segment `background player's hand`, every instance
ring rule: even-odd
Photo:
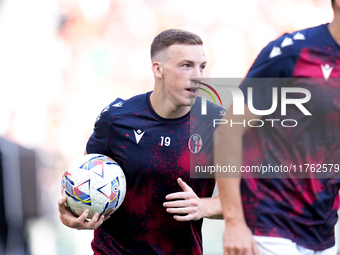
[[[166,210],[168,213],[175,214],[173,218],[179,221],[183,221],[198,220],[204,217],[204,206],[202,200],[196,194],[191,187],[186,184],[180,177],[176,180],[183,191],[181,192],[172,193],[166,196],[166,200],[173,200],[175,201],[170,201],[163,203],[163,206],[167,208]]]
[[[69,226],[67,227],[78,229],[78,230],[85,229],[97,229],[104,221],[105,220],[109,218],[109,216],[104,219],[104,218],[103,214],[99,219],[99,214],[97,213],[93,216],[91,220],[87,220],[86,218],[88,215],[89,211],[85,210],[79,217],[75,217],[72,213],[66,206],[66,197],[64,197],[58,200],[58,209],[60,213],[60,219],[64,225]]]
[[[256,245],[256,241],[254,240],[253,235],[251,231],[245,223],[229,224],[226,223],[226,226],[223,239],[223,243],[224,255],[260,255],[260,254]]]

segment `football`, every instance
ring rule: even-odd
[[[78,158],[67,167],[62,178],[61,184],[62,186],[62,195],[67,197],[66,204],[75,215],[81,215],[84,210],[88,208],[89,212],[88,217],[90,220],[97,211],[101,215],[108,216],[117,210],[123,202],[126,192],[126,181],[124,173],[120,166],[113,160],[105,155],[97,154],[87,154]]]

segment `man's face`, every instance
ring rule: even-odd
[[[197,89],[190,88],[190,79],[198,78],[202,78],[203,72],[206,65],[206,59],[204,51],[202,45],[181,45],[177,44],[169,47],[166,51],[164,55],[164,70],[163,68],[164,76],[164,91],[173,103],[177,106],[190,106],[193,101],[189,99],[194,99],[197,95]]]

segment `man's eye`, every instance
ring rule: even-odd
[[[200,69],[203,70],[205,69],[205,66],[201,66]]]
[[[183,67],[187,67],[186,68],[190,67],[190,64],[184,64]]]

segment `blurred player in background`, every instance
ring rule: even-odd
[[[199,159],[201,164],[212,164],[212,119],[218,115],[221,108],[208,103],[208,111],[215,114],[200,116],[199,97],[194,104],[198,88],[190,88],[190,79],[202,77],[203,71],[207,63],[201,40],[197,35],[183,30],[169,29],[156,36],[151,46],[152,69],[155,80],[154,91],[133,97],[127,100],[117,99],[102,111],[96,122],[94,131],[87,144],[86,153],[99,153],[109,156],[118,162],[123,169],[127,180],[127,194],[121,207],[104,222],[104,217],[94,216],[90,221],[86,221],[87,211],[77,218],[65,207],[65,199],[58,200],[61,221],[68,227],[79,229],[95,229],[92,247],[95,254],[202,254],[202,238],[201,234],[202,218],[223,214],[218,196],[211,198],[215,183],[214,179],[190,179],[190,157]],[[195,127],[194,132],[202,136],[202,140],[195,143],[189,143],[191,126]]]
[[[215,146],[215,162],[219,165],[232,165],[240,169],[241,165],[253,166],[268,165],[282,165],[327,164],[328,171],[331,164],[340,164],[340,82],[331,78],[340,78],[340,0],[332,1],[335,17],[331,23],[287,34],[268,44],[260,53],[247,74],[247,78],[311,78],[309,84],[300,85],[311,92],[311,100],[303,106],[313,115],[307,117],[294,105],[288,106],[286,119],[298,119],[298,126],[291,128],[282,127],[280,123],[272,129],[270,121],[262,127],[250,129],[248,125],[222,125],[216,130],[214,138]],[[339,178],[306,178],[242,179],[222,178],[217,180],[225,221],[224,246],[224,254],[274,254],[294,255],[303,254],[336,255],[334,234],[334,226],[337,221],[337,211],[339,207]],[[253,84],[244,80],[240,87],[247,99],[247,87],[253,87],[253,91],[258,93],[253,98],[254,109],[269,109],[272,104],[272,88],[278,84],[262,81],[261,84]],[[245,103],[245,115],[233,116],[231,109],[225,117],[239,123],[253,119],[260,119],[258,115],[253,114]],[[281,111],[277,111],[268,117],[268,119],[282,119]]]

